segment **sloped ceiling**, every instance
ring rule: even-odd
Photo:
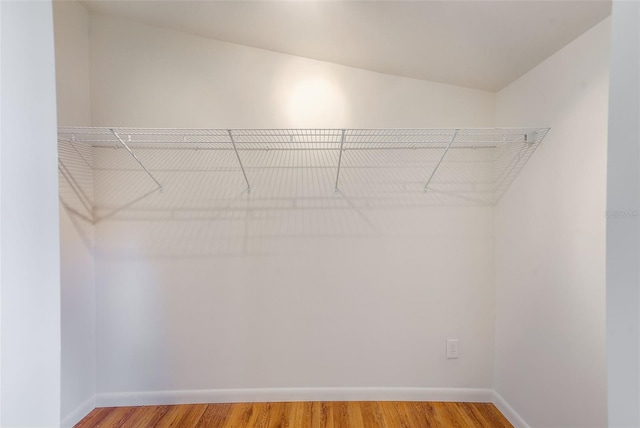
[[[126,1],[84,0],[83,4],[92,12],[113,15],[214,39],[390,74],[492,91],[500,90],[609,15],[611,7],[610,1],[314,1]]]

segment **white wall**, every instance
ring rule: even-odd
[[[92,18],[91,57],[91,84],[93,124],[99,126],[238,128],[343,127],[467,127],[492,125],[494,112],[494,93],[381,74],[208,39],[94,14]]]
[[[58,426],[60,421],[60,290],[58,201],[54,55],[51,1],[13,2],[0,2],[1,18],[2,119],[1,204],[2,220],[0,232],[2,276],[1,281],[2,304],[1,313],[1,416],[0,425],[13,427]]]
[[[638,222],[640,215],[640,82],[640,8],[638,2],[614,2],[612,14],[611,71],[609,109],[609,125],[607,203],[607,343],[609,427],[627,427],[640,425],[640,338],[639,334],[640,320],[640,262],[640,228]]]
[[[607,424],[605,352],[605,236],[608,74],[610,21],[608,18],[497,94],[497,126],[550,126],[551,132],[496,209],[496,305],[495,390],[532,427],[601,427]]]
[[[85,7],[74,0],[67,0],[63,1],[54,1],[53,6],[55,48],[58,122],[59,126],[91,126],[91,110],[89,57],[90,37],[90,21],[89,14]]]
[[[276,398],[256,391],[231,394],[230,388],[374,387],[491,388],[493,360],[493,209],[459,200],[422,195],[419,188],[425,177],[403,158],[418,190],[389,200],[388,185],[398,186],[383,170],[360,176],[356,169],[345,169],[343,195],[332,195],[336,159],[267,158],[282,168],[260,171],[257,158],[245,160],[255,182],[248,196],[234,159],[212,152],[180,155],[170,170],[165,152],[144,151],[140,154],[166,187],[165,193],[151,195],[96,225],[98,404],[117,404],[185,400]],[[91,89],[93,125],[180,127],[290,127],[294,126],[397,127],[493,126],[494,94],[390,76],[215,41],[102,16],[92,16]],[[102,214],[153,188],[153,183],[135,170],[125,152],[106,148],[93,151],[96,164],[95,193]],[[447,337],[460,338],[461,359],[446,361],[443,348]],[[296,398],[339,398],[335,389],[328,396],[318,390]],[[451,398],[489,399],[468,391]],[[302,171],[290,167],[300,161],[318,167]],[[342,398],[358,398],[357,394],[343,390]],[[201,172],[185,172],[200,161]],[[437,394],[421,398],[445,398],[441,389]],[[314,82],[305,86],[304,77],[313,76]],[[380,397],[391,397],[386,389]]]
[[[60,226],[61,248],[62,366],[61,414],[63,426],[72,426],[94,408],[96,369],[95,327],[95,274],[93,252],[93,226],[82,217],[93,214],[85,209],[71,184],[60,173]],[[91,115],[89,73],[89,12],[76,1],[58,1],[53,3],[55,39],[58,125],[91,126]],[[92,163],[92,151],[61,142],[59,157],[83,193],[92,199],[93,193],[93,173],[76,151],[80,149],[85,160]]]

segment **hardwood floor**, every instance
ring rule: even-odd
[[[103,408],[95,409],[74,427],[78,428],[101,427],[178,427],[182,428],[221,427],[229,428],[258,427],[262,428],[283,427],[337,428],[446,427],[479,427],[496,428],[512,426],[493,404],[487,403],[401,402],[271,402],[263,403],[205,404]]]

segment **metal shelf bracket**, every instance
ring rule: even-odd
[[[247,193],[251,193],[251,186],[247,177],[243,164],[239,155],[231,129],[227,129],[228,132],[230,140],[233,146],[234,151],[236,156],[242,172],[247,185]]]
[[[334,193],[337,194],[339,193],[339,187],[338,187],[340,172],[342,155],[343,155],[344,148],[343,148],[345,140],[345,129],[341,129],[341,138],[338,163],[337,172],[335,184]]]
[[[117,139],[122,146],[127,150],[134,159],[149,176],[158,186],[158,190],[162,193],[164,189],[162,185],[151,173],[144,165],[135,154],[131,149],[123,140],[114,129],[109,129]],[[130,135],[129,138],[130,141]]]
[[[428,191],[428,187],[430,183],[435,175],[440,165],[444,159],[447,153],[453,144],[459,131],[457,128],[454,132],[452,137],[450,141],[436,165],[425,185],[423,190],[425,193]]]

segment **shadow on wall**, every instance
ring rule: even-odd
[[[239,135],[236,139],[246,178],[230,143],[199,143],[174,145],[145,143],[131,145],[140,160],[163,186],[162,192],[126,149],[114,144],[82,145],[65,138],[60,143],[61,200],[81,233],[86,226],[96,224],[96,254],[106,258],[156,257],[160,258],[261,255],[291,251],[291,242],[311,238],[328,239],[340,237],[364,238],[378,236],[431,235],[439,231],[432,217],[451,217],[462,207],[491,207],[506,189],[521,167],[513,162],[529,156],[534,152],[527,143],[479,147],[462,144],[451,149],[440,163],[447,145],[416,146],[400,144],[389,150],[388,143],[348,144],[341,152],[339,139],[306,142],[303,150],[299,142],[285,141],[253,143]],[[437,166],[437,171],[425,192],[424,187]]]
[[[66,211],[79,234],[86,248],[91,252],[93,251],[94,196],[93,150],[91,146],[76,143],[70,139],[60,140],[58,145],[59,199],[60,204]]]

